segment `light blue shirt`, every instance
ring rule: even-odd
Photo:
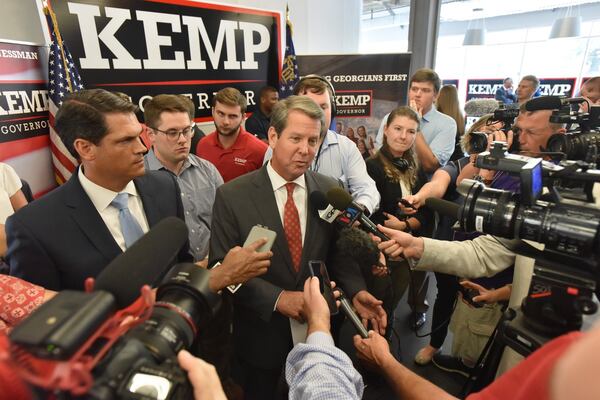
[[[300,343],[295,346],[288,355],[286,362],[285,376],[289,387],[289,400],[345,400],[362,399],[364,388],[362,377],[353,366],[351,361],[347,355],[335,346],[330,334],[323,332],[314,332],[308,336],[306,343]]]
[[[457,129],[456,122],[450,117],[440,112],[433,105],[431,110],[421,117],[420,130],[423,134],[425,140],[441,166],[443,166],[447,163],[454,151]],[[375,148],[380,149],[383,143],[384,131],[389,113],[383,117],[375,142]]]
[[[378,209],[380,200],[380,195],[377,190],[375,182],[368,174],[366,169],[366,165],[355,143],[346,137],[338,134],[334,131],[328,130],[320,150],[317,153],[311,167],[312,170],[327,176],[340,180],[355,202],[363,205],[372,213]],[[265,153],[264,162],[270,160],[272,156],[272,149],[269,147]]]

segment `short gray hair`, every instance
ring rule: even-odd
[[[534,75],[527,75],[525,76],[524,76],[520,79],[523,80],[530,81],[533,85],[536,90],[537,90],[540,84],[540,80]]]
[[[320,136],[321,138],[327,131],[328,127],[325,126],[325,115],[323,111],[311,98],[304,96],[290,96],[285,99],[280,101],[275,105],[271,115],[271,119],[270,126],[274,128],[278,138],[287,126],[288,119],[290,111],[298,111],[312,119],[320,121],[321,125]]]

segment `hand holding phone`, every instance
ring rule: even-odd
[[[403,198],[401,198],[398,200],[405,208],[414,209],[416,208],[407,200]]]
[[[230,250],[225,257],[223,263],[229,260],[234,267],[232,268],[237,268],[236,278],[242,279],[240,281],[245,281],[257,275],[266,272],[266,268],[269,264],[267,256],[261,255],[263,258],[252,259],[257,254],[253,252],[264,253],[269,251],[274,243],[277,233],[259,225],[254,225],[247,237],[242,249],[238,247]],[[241,287],[242,283],[227,285],[227,289],[233,294]],[[251,245],[262,238],[266,238],[266,242],[262,245],[254,250]],[[218,263],[211,268],[217,267],[222,264]]]
[[[328,305],[331,316],[338,313],[338,309],[336,303],[333,291],[331,287],[331,282],[324,262],[319,260],[309,260],[309,269],[310,275],[318,278],[320,290],[324,297]]]

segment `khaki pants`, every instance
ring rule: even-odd
[[[462,296],[459,294],[454,312],[450,322],[449,329],[453,334],[452,355],[461,358],[467,365],[471,366],[475,364],[499,320],[502,314],[502,307],[499,303],[493,304],[487,304],[480,308],[475,308],[463,301]]]

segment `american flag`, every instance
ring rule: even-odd
[[[292,95],[294,87],[299,79],[299,75],[294,46],[292,39],[292,34],[291,23],[288,17],[286,24],[286,41],[285,56],[283,64],[279,86],[279,98],[282,99]]]
[[[51,148],[54,174],[58,183],[61,184],[68,180],[78,164],[77,160],[73,157],[64,145],[54,129],[54,118],[58,109],[68,94],[83,89],[84,87],[72,57],[61,37],[57,25],[55,16],[51,9],[45,6],[44,11],[46,15],[51,41],[49,52],[49,64],[48,68],[49,74],[48,81],[50,136]]]

